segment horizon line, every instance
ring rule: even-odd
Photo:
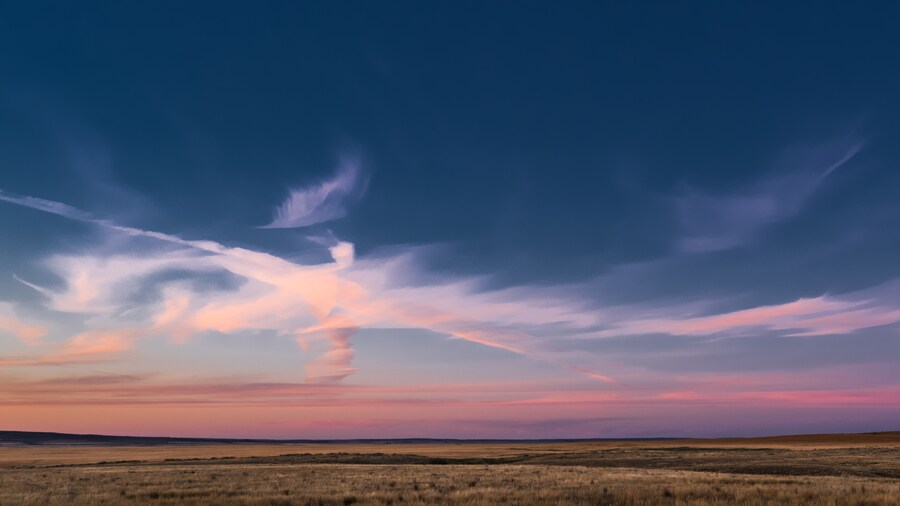
[[[303,443],[332,443],[437,442],[473,443],[496,442],[567,442],[652,441],[731,440],[738,439],[742,440],[804,437],[882,435],[900,434],[900,428],[893,430],[882,430],[859,432],[829,433],[776,434],[757,436],[682,437],[678,436],[658,436],[619,438],[473,438],[406,437],[394,438],[325,438],[321,439],[301,438],[259,438],[213,437],[157,436],[118,435],[85,433],[72,433],[45,431],[0,430],[0,446],[4,443],[14,443],[40,445],[45,443],[37,437],[59,437],[76,440],[87,440],[89,444],[91,438],[125,442],[147,442],[154,441],[165,442],[204,443],[274,443],[278,444]],[[19,439],[5,439],[10,435],[27,436]]]

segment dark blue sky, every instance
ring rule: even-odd
[[[11,314],[48,318],[62,328],[69,317],[11,274],[40,287],[71,288],[74,274],[47,258],[85,252],[108,259],[125,252],[163,255],[150,246],[113,238],[108,224],[253,250],[304,264],[340,260],[324,248],[343,240],[354,245],[357,262],[373,262],[397,286],[435,287],[470,283],[464,293],[541,300],[560,296],[582,311],[616,314],[590,322],[559,316],[536,322],[466,316],[467,325],[511,326],[540,339],[531,355],[596,353],[577,367],[606,368],[612,363],[658,371],[721,370],[713,361],[744,370],[768,370],[767,355],[797,358],[777,363],[791,370],[899,360],[894,308],[900,305],[900,170],[900,8],[893,2],[748,3],[740,6],[721,2],[479,2],[181,2],[32,2],[0,8],[0,191],[20,207],[1,202],[0,293]],[[799,300],[825,301],[785,324],[782,313],[752,320],[758,340],[719,341],[707,327],[678,331],[652,324],[790,304]],[[178,265],[153,275],[195,279],[199,292],[234,289],[251,276],[222,265],[197,282],[196,265]],[[107,224],[82,223],[38,212],[21,195],[68,204]],[[397,317],[387,322],[354,321],[359,328],[417,328],[480,342],[467,331]],[[159,279],[138,290],[151,300],[165,292]],[[892,389],[900,379],[894,374],[868,385]],[[394,259],[416,257],[404,269],[387,268]],[[793,335],[828,335],[812,344]]]
[[[732,188],[774,170],[775,157],[794,146],[852,137],[868,140],[875,171],[893,172],[900,78],[894,59],[900,46],[890,3],[853,6],[839,3],[789,8],[760,4],[737,9],[713,2],[690,9],[665,2],[619,7],[589,2],[555,8],[537,3],[401,3],[389,8],[366,2],[179,5],[175,2],[142,8],[131,5],[38,5],[2,16],[4,165],[18,174],[3,181],[5,188],[27,193],[35,183],[58,182],[56,196],[85,185],[86,172],[136,190],[178,214],[179,226],[251,225],[268,217],[254,202],[281,198],[285,181],[299,184],[328,174],[340,153],[353,149],[366,159],[373,175],[368,196],[339,228],[354,236],[363,250],[382,244],[453,241],[463,249],[471,265],[570,276],[622,259],[651,258],[665,252],[674,232],[662,201],[685,183],[715,190]],[[80,156],[105,158],[99,166],[77,168],[60,137],[71,143],[102,145]],[[546,272],[562,255],[559,244],[566,243],[568,267]]]

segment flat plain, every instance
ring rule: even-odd
[[[900,504],[900,431],[865,434],[793,436],[740,439],[623,440],[563,442],[432,442],[224,443],[212,444],[100,445],[18,444],[0,446],[0,505],[87,504],[242,504],[254,505],[437,504],[479,505],[488,504],[625,504],[629,505],[660,504]]]

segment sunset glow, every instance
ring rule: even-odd
[[[21,52],[3,55],[0,122],[0,429],[134,435],[284,438],[591,438],[756,435],[887,430],[900,428],[900,154],[897,147],[900,75],[866,63],[865,53],[888,45],[860,37],[846,43],[824,38],[802,51],[787,43],[800,35],[778,32],[736,40],[694,47],[677,26],[701,40],[710,26],[687,18],[627,33],[580,15],[496,14],[517,27],[499,36],[466,17],[426,16],[407,23],[361,3],[351,12],[263,13],[258,23],[236,8],[211,16],[187,6],[178,17],[149,7],[141,28],[127,29],[97,13],[23,15],[0,39]],[[839,63],[817,58],[818,51],[841,51]],[[698,71],[698,53],[718,66]]]

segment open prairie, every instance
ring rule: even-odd
[[[16,445],[0,447],[0,505],[84,504],[528,504],[897,504],[900,499],[900,432],[872,434],[803,436],[742,439],[546,442],[462,442],[366,443],[118,445]]]

